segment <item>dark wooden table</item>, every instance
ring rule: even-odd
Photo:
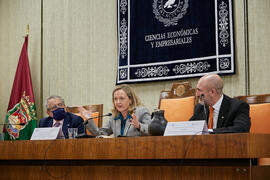
[[[28,141],[0,141],[0,179],[77,179],[98,179],[102,180],[113,179],[121,180],[134,179],[173,179],[190,180],[205,179],[209,180],[260,179],[270,179],[270,166],[260,166],[256,165],[256,159],[261,158],[270,157],[270,134],[219,134],[217,135],[177,136],[165,137],[160,136],[138,137],[74,139],[62,140]]]

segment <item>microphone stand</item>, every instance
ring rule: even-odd
[[[84,132],[80,134],[79,134],[74,138],[95,138],[95,136],[94,135],[90,135],[86,133],[86,124],[87,123],[83,122],[84,130]],[[87,119],[86,121],[88,121]]]
[[[203,106],[204,110],[205,120],[207,120],[207,116],[205,103],[204,98],[204,94],[201,94],[201,98],[203,102]]]
[[[106,116],[110,116],[113,114],[109,113],[107,114],[95,117],[92,117],[88,119],[83,122],[84,129],[84,133],[80,134],[77,136],[75,137],[78,138],[95,138],[98,134],[98,129],[95,124],[93,120],[93,119]],[[86,134],[86,125],[89,123],[90,127],[89,125],[90,130],[89,128],[90,132],[94,135],[90,135]]]
[[[207,119],[206,105],[205,104],[204,98],[204,94],[201,94],[201,98],[203,102],[203,106],[204,110],[205,121],[208,122]],[[211,134],[213,134],[213,131],[212,130],[208,131],[210,130],[207,131]],[[208,125],[208,124],[207,122],[207,127]]]

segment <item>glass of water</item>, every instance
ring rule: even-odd
[[[78,128],[68,128],[68,135],[69,139],[73,139],[77,137],[76,136],[78,135]]]

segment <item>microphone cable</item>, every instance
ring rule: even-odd
[[[190,145],[193,141],[194,137],[200,133],[209,133],[209,131],[199,131],[197,132],[190,137],[192,138],[189,139],[184,151],[183,157],[183,161],[186,157],[186,155],[190,146]]]
[[[49,149],[50,149],[52,145],[57,139],[55,139],[51,141],[45,151],[44,155],[43,166],[40,168],[43,170],[51,177],[55,179],[63,178],[67,176],[71,171],[71,168],[69,164],[68,167],[70,168],[64,168],[65,170],[64,174],[59,176],[56,176],[51,173],[48,168],[47,161],[46,163],[47,157],[47,153]]]

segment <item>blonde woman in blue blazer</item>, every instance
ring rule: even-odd
[[[97,135],[106,135],[108,136],[112,134],[116,137],[123,136],[139,136],[148,135],[148,126],[151,121],[151,117],[148,109],[143,106],[140,100],[136,95],[132,88],[127,85],[120,85],[115,87],[112,94],[113,107],[112,110],[112,115],[108,121],[104,125],[101,129],[97,128],[93,120],[88,120],[86,127],[92,134]],[[92,112],[88,111],[81,107],[80,112],[86,119],[90,119]]]

